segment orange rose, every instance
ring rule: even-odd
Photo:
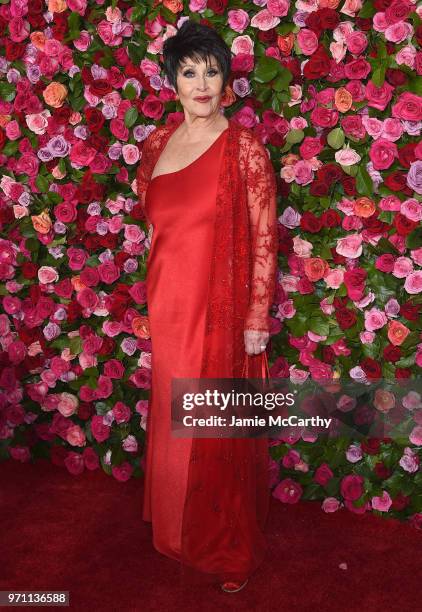
[[[76,292],[79,292],[86,288],[86,285],[80,280],[80,276],[78,275],[70,278],[73,287]]]
[[[3,128],[12,120],[12,116],[10,115],[0,115],[0,127],[4,127]]]
[[[323,8],[336,9],[338,6],[340,2],[340,0],[319,0],[319,8]]]
[[[374,399],[374,403],[373,401],[375,407],[378,411],[383,413],[387,413],[394,407],[395,403],[395,398],[394,394],[388,391],[378,388],[375,392]]]
[[[48,8],[49,12],[54,13],[60,13],[66,11],[68,7],[67,6],[66,0],[49,0],[48,4]]]
[[[232,105],[235,101],[236,100],[236,96],[234,92],[230,86],[226,85],[226,87],[222,97],[220,103],[222,107],[228,107]]]
[[[150,338],[149,321],[147,316],[137,316],[132,319],[132,329],[136,337],[146,339]]]
[[[311,282],[317,281],[323,278],[329,268],[328,263],[324,260],[318,257],[313,258],[304,258],[304,270],[306,275]]]
[[[172,13],[176,14],[182,11],[183,9],[183,3],[179,0],[164,0],[163,3],[164,6],[169,9]]]
[[[375,203],[369,198],[364,196],[357,199],[354,203],[354,212],[357,216],[367,218],[373,215],[376,209]]]
[[[38,50],[42,51],[44,50],[46,38],[43,32],[37,31],[35,31],[30,34],[30,38],[31,42]]]
[[[40,215],[32,215],[31,218],[33,225],[34,229],[41,234],[48,234],[52,226],[52,222],[47,211],[43,211]]]
[[[398,321],[390,321],[388,325],[388,329],[387,336],[390,341],[394,346],[398,346],[402,344],[410,332],[410,330],[404,325]]]
[[[344,113],[348,111],[352,106],[353,98],[349,91],[342,87],[336,90],[335,97],[334,102],[335,100],[335,105],[338,111]]]
[[[68,92],[66,87],[61,83],[53,81],[44,89],[43,94],[44,99],[47,104],[55,108],[58,108],[62,106],[66,97]]]
[[[294,35],[291,31],[290,33],[284,36],[280,35],[278,35],[277,40],[277,44],[282,54],[288,56],[291,52],[294,45],[295,37]]]

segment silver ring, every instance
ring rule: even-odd
[[[262,346],[259,348],[264,349],[266,348],[266,345],[260,345]]]

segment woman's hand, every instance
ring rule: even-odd
[[[269,332],[264,331],[248,330],[244,330],[245,350],[247,354],[252,355],[262,353],[265,349],[269,339]]]

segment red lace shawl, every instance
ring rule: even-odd
[[[273,168],[266,149],[253,132],[230,119],[221,167],[216,204],[215,228],[209,287],[201,378],[241,378],[246,356],[244,345],[244,329],[269,331],[269,312],[273,299],[277,268],[277,235],[276,182]],[[192,441],[187,494],[183,519],[181,557],[186,566],[223,579],[241,579],[252,572],[261,561],[266,547],[263,531],[269,500],[268,477],[268,439],[225,439],[197,438]],[[137,173],[137,191],[148,225],[149,221],[145,212],[145,195],[154,167],[169,138],[178,126],[178,122],[159,127],[150,134],[144,143],[141,160]],[[263,353],[249,357],[249,377],[261,377],[263,357]]]

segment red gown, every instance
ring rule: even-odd
[[[172,437],[170,427],[170,386],[172,377],[240,377],[245,357],[243,329],[269,330],[268,312],[274,290],[277,252],[275,190],[274,174],[265,149],[251,131],[237,126],[229,119],[229,126],[200,157],[183,169],[151,178],[157,160],[177,125],[160,127],[146,139],[137,176],[138,196],[148,224],[153,228],[152,241],[147,263],[147,298],[152,351],[152,379],[147,427],[146,471],[143,519],[152,521],[154,546],[162,553],[215,580],[243,579],[254,571],[264,557],[266,546],[263,530],[268,509],[268,443],[266,439],[185,439]],[[260,376],[263,354],[250,358],[249,376]]]

